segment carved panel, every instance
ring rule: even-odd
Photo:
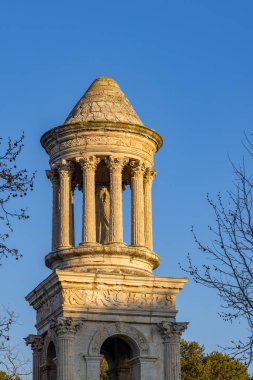
[[[65,305],[77,306],[94,307],[103,307],[130,308],[137,308],[142,309],[146,308],[165,309],[171,308],[175,303],[175,297],[171,295],[142,293],[137,293],[129,291],[128,292],[119,290],[111,290],[105,289],[97,290],[75,289],[69,288],[63,290],[63,301]]]
[[[112,146],[133,147],[142,150],[151,155],[155,153],[155,149],[149,144],[144,142],[139,142],[130,138],[125,137],[123,138],[104,136],[85,136],[81,137],[77,137],[73,139],[66,141],[62,142],[60,146],[60,150],[65,150],[63,149],[81,146],[97,145],[108,146]]]
[[[58,293],[53,296],[47,299],[42,303],[38,309],[37,316],[37,323],[39,323],[43,320],[47,318],[56,310],[61,306],[62,302],[62,297],[61,293]]]

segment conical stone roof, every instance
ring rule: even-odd
[[[91,85],[86,92],[73,109],[65,121],[65,124],[70,124],[74,123],[91,121],[96,122],[96,121],[135,124],[143,126],[143,124],[136,113],[129,101],[116,82],[112,79],[106,77],[102,77],[95,80]]]

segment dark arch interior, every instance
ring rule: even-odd
[[[103,344],[100,352],[104,357],[108,364],[107,379],[112,380],[131,380],[140,378],[139,374],[139,370],[138,359],[137,350],[134,346],[133,342],[126,337],[118,336],[114,336],[106,339]]]
[[[56,357],[56,353],[55,346],[53,342],[50,342],[48,346],[47,353],[47,363],[48,367],[47,374],[47,380],[57,380],[57,376]]]

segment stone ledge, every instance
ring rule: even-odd
[[[58,250],[50,253],[46,256],[45,261],[46,265],[53,270],[58,269],[98,273],[134,274],[148,276],[152,276],[152,270],[158,267],[160,263],[160,257],[155,253],[150,251],[145,247],[128,246],[111,244],[105,245],[88,245],[81,245],[78,247],[72,247]]]

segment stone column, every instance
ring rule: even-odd
[[[164,341],[164,380],[181,380],[180,355],[180,339],[182,334],[186,329],[189,323],[165,322],[161,322],[158,326],[162,334]]]
[[[123,243],[123,221],[122,198],[122,171],[124,166],[129,161],[124,158],[118,158],[110,156],[107,161],[108,166],[110,171],[110,217],[109,240],[110,243]]]
[[[73,341],[76,333],[82,325],[83,321],[81,320],[75,320],[70,317],[60,317],[53,323],[52,327],[55,331],[57,336],[58,347],[57,366],[57,378],[60,380],[75,380],[75,370],[73,366]]]
[[[58,170],[60,178],[60,237],[59,248],[66,248],[70,247],[70,198],[71,176],[71,172],[72,172],[70,164],[66,164],[60,166]]]
[[[54,251],[59,245],[59,216],[60,196],[60,186],[59,173],[54,169],[50,170],[46,171],[47,178],[51,180],[53,189],[53,198],[52,217],[52,251]]]
[[[145,169],[144,164],[139,161],[133,160],[130,162],[131,170],[131,196],[132,200],[131,203],[131,211],[132,215],[131,219],[131,227],[132,231],[131,236],[131,244],[134,246],[145,246],[144,225],[144,196],[143,177]]]
[[[96,221],[95,198],[95,172],[99,159],[94,156],[86,156],[79,161],[83,171],[83,225],[82,240],[82,244],[91,243],[96,243]]]
[[[26,345],[31,345],[31,346],[33,353],[33,380],[41,380],[41,367],[40,369],[41,363],[41,354],[43,346],[43,339],[41,336],[37,335],[30,335],[26,338],[25,339]]]
[[[144,219],[145,241],[145,246],[151,250],[152,252],[153,250],[153,239],[152,218],[152,183],[156,175],[156,171],[149,168],[148,168],[145,173],[144,178]]]

